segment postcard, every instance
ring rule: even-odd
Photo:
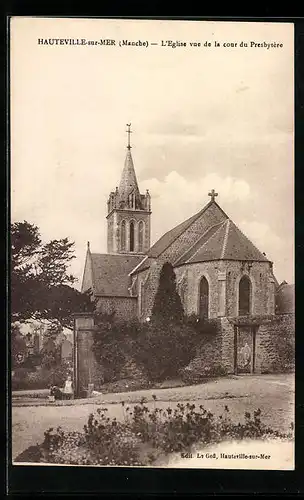
[[[292,23],[226,21],[21,17],[10,19],[11,227],[11,300],[12,460],[14,465],[227,469],[294,470],[294,371],[294,27]]]

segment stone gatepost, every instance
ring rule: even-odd
[[[92,390],[96,373],[97,373],[98,367],[92,348],[93,343],[94,323],[94,317],[92,313],[77,313],[73,315],[74,319],[74,354],[73,358],[74,364],[74,380],[75,396],[80,396],[84,394],[88,395]]]

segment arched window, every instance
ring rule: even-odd
[[[251,282],[248,276],[243,276],[240,281],[239,284],[239,316],[249,315],[251,311]]]
[[[138,251],[141,252],[143,251],[144,233],[144,222],[142,221],[140,221],[138,225]]]
[[[124,219],[121,223],[121,231],[120,235],[121,243],[121,250],[126,250],[126,222]]]
[[[207,279],[203,276],[201,279],[199,289],[199,316],[202,318],[208,318],[209,316],[209,285]]]
[[[132,220],[130,223],[130,250],[131,252],[134,251],[135,241],[135,228],[134,223]]]

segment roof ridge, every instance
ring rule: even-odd
[[[203,244],[203,245],[199,247],[196,251],[186,262],[187,263],[189,263],[190,259],[193,259],[198,252],[208,243],[212,240],[212,238],[216,237],[216,236],[222,228],[226,222],[226,220],[224,221],[222,221],[219,226],[220,226]]]
[[[213,204],[215,204],[221,211],[225,216],[227,220],[228,216],[215,201],[210,200],[201,210],[184,221],[179,224],[178,224],[169,230],[165,233],[154,244],[151,248],[150,250],[152,249],[154,245],[160,241],[163,237],[175,229],[184,224],[185,224],[184,231],[186,231],[204,212]],[[156,257],[158,257],[171,245],[179,238],[180,234],[178,234],[172,241],[168,243],[166,247],[162,249],[162,250]],[[153,257],[155,257],[155,256],[149,254],[149,252],[148,251],[148,256]],[[189,225],[186,224],[188,221]]]
[[[179,261],[182,260],[183,257],[193,249],[206,234],[207,233],[212,229],[223,224],[223,222],[227,222],[226,221],[222,221],[220,222],[215,224],[211,226],[201,235],[199,237],[179,258],[173,263],[173,266],[178,265]],[[212,235],[211,235],[202,246],[210,239]],[[198,247],[201,248],[203,247]]]
[[[142,260],[132,269],[128,275],[131,276],[136,270],[140,265],[148,259],[148,255],[145,255],[143,259],[144,260]]]
[[[92,290],[94,294],[96,293],[96,289],[95,276],[95,267],[93,262],[93,258],[91,257],[95,254],[92,254],[89,250],[90,259],[91,263],[92,277],[92,286],[93,290]]]
[[[106,253],[108,252],[103,253],[99,253],[93,252],[95,253],[91,253],[91,256],[105,256],[118,257],[122,257],[126,258],[131,257],[135,257],[144,256],[144,254],[140,253],[131,253],[133,254],[125,253]]]
[[[224,259],[224,255],[226,250],[228,238],[228,235],[230,227],[230,219],[226,219],[228,220],[224,222],[227,223],[226,228],[225,234],[224,237],[223,245],[220,259]]]

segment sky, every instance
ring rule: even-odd
[[[71,270],[79,280],[75,287],[80,288],[88,240],[92,252],[106,253],[106,211],[108,195],[119,183],[126,153],[126,123],[132,123],[132,154],[141,193],[150,190],[152,207],[152,244],[165,232],[203,208],[209,201],[208,192],[214,188],[218,194],[216,201],[233,221],[274,264],[274,273],[279,281],[294,282],[294,124],[293,25],[284,23],[255,23],[23,18],[12,18],[11,30],[11,222],[26,220],[38,226],[44,241],[66,237],[75,242],[75,256]],[[115,39],[115,45],[50,45],[38,43],[38,39]],[[148,42],[148,46],[119,46],[119,40]],[[251,42],[266,43],[266,47],[251,46]],[[266,48],[273,41],[284,46]],[[167,44],[167,40],[180,43],[174,48]],[[190,42],[199,42],[202,46],[190,46]],[[224,43],[236,46],[224,47]]]

